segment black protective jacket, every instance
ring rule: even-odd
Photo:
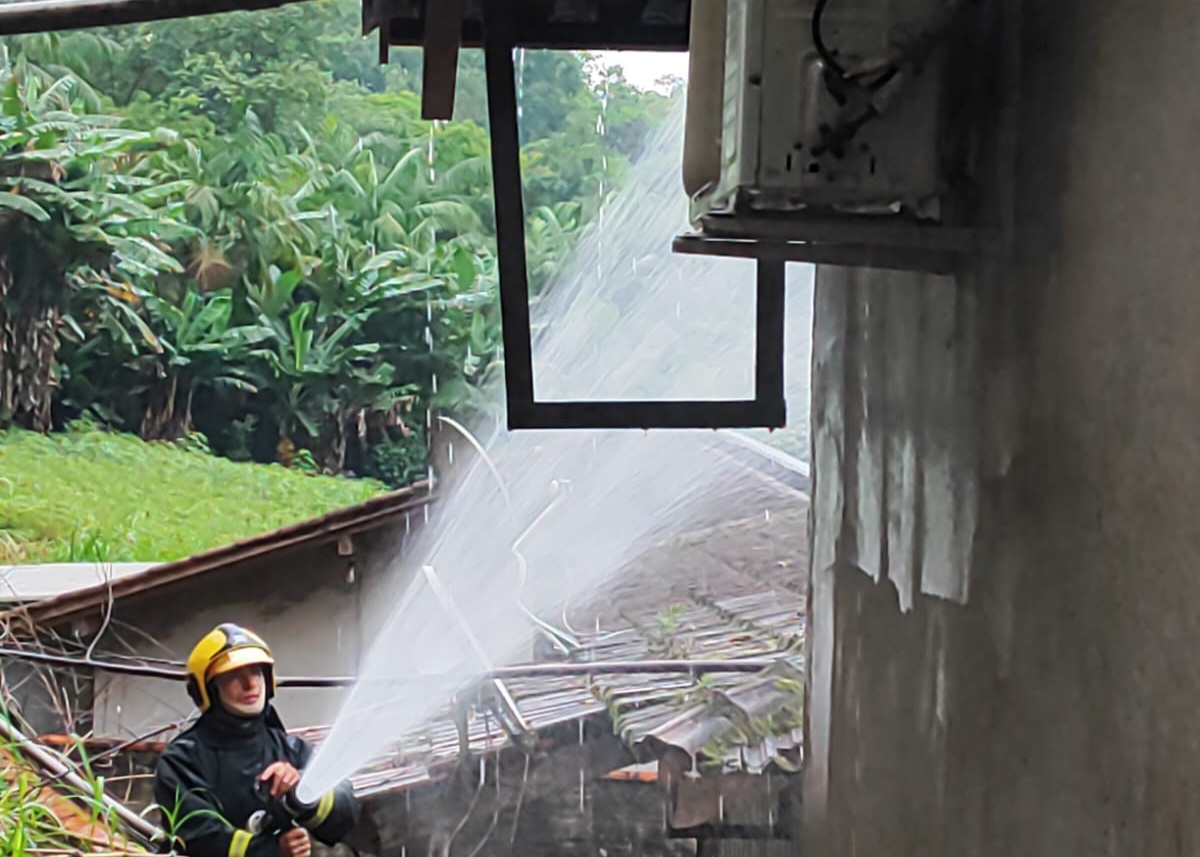
[[[254,789],[259,775],[273,762],[286,761],[302,772],[312,756],[312,746],[298,736],[289,736],[272,707],[253,720],[233,717],[215,706],[167,746],[156,767],[155,798],[160,809],[164,831],[177,838],[176,846],[192,857],[278,857],[278,827],[252,835],[249,830],[250,817],[260,810],[271,811],[270,801]],[[329,846],[346,839],[358,821],[359,809],[349,784],[344,782],[322,798],[314,815],[303,824],[315,838]]]

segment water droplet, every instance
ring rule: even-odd
[[[519,47],[514,50],[513,54],[515,66],[515,89],[517,104],[517,110],[518,124],[523,115],[523,90],[525,78],[525,49]]]
[[[436,169],[435,138],[438,125],[436,120],[430,123],[427,151],[427,160],[429,180],[431,184],[436,183]]]

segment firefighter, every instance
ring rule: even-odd
[[[299,806],[293,791],[312,753],[312,746],[299,737],[288,735],[271,702],[275,689],[274,660],[266,643],[251,632],[234,624],[222,624],[200,640],[187,659],[188,692],[201,713],[196,723],[169,744],[156,767],[155,796],[165,827],[188,857],[310,857],[312,837],[330,847],[347,838],[358,821],[359,808],[348,783],[343,782],[310,806]]]

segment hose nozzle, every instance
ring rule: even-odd
[[[318,802],[306,803],[297,796],[298,786],[294,787],[279,798],[270,797],[269,784],[259,780],[255,785],[256,790],[269,809],[259,813],[258,826],[263,829],[280,826],[285,829],[309,818],[317,811]]]
[[[282,807],[293,820],[300,820],[308,818],[316,812],[318,805],[317,801],[307,803],[298,798],[298,785],[285,793],[280,800]]]

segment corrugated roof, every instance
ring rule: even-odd
[[[60,596],[102,585],[153,569],[159,563],[141,562],[124,563],[53,563],[18,565],[0,565],[0,603],[22,603]]]
[[[398,517],[431,501],[428,483],[420,482],[410,487],[375,497],[363,503],[339,509],[322,516],[285,527],[179,560],[154,566],[109,582],[103,582],[0,613],[0,621],[24,620],[37,625],[52,625],[108,603],[110,599],[121,599],[154,590],[209,572],[296,546],[330,541],[340,536],[377,526]]]
[[[805,562],[801,522],[808,512],[801,507],[791,517],[738,522],[677,539],[646,555],[627,576],[627,588],[609,593],[600,627],[579,635],[583,645],[574,660],[626,662],[664,657],[698,660],[775,659],[775,665],[760,673],[711,675],[698,680],[686,675],[601,674],[588,677],[534,677],[504,681],[524,721],[536,732],[601,717],[633,751],[654,758],[673,748],[689,754],[697,765],[760,773],[772,766],[792,771],[800,762],[805,598],[798,569],[783,559]],[[449,711],[443,711],[423,728],[404,736],[351,778],[356,791],[362,798],[410,789],[441,779],[456,766],[460,751],[458,732]],[[494,716],[475,710],[468,718],[469,752],[475,755],[499,752],[512,744]],[[318,744],[328,732],[326,728],[300,730],[300,734]],[[703,575],[705,559],[720,566],[720,574]],[[729,555],[743,556],[741,569],[726,564]],[[675,556],[671,571],[658,567]]]

